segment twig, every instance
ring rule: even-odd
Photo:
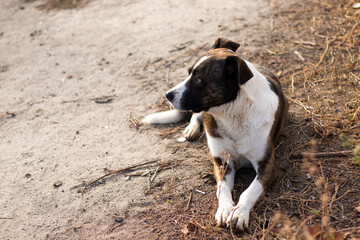
[[[0,220],[13,219],[15,218],[12,217],[0,217]]]
[[[110,172],[90,182],[85,185],[82,191],[83,194],[87,188],[93,184],[99,181],[100,180],[112,175],[118,174],[122,172],[136,168],[142,166],[157,162],[161,161],[161,159],[156,159],[158,160],[154,160],[150,161],[135,165],[131,166],[116,170]]]
[[[155,170],[155,171],[150,181],[151,181],[152,183],[155,178],[158,171],[160,167],[158,166]]]
[[[137,118],[131,113],[128,115],[128,120],[131,122],[130,127],[133,126],[136,128],[141,125],[141,121]]]
[[[96,102],[94,103],[103,104],[111,103],[116,96],[117,95],[113,95],[109,96],[106,96],[98,97],[90,99],[90,100]]]
[[[0,119],[5,118],[11,118],[16,116],[16,113],[6,111],[8,112],[5,113],[0,115]]]
[[[295,103],[304,108],[304,109],[307,113],[311,113],[310,112],[302,102],[298,100],[294,100],[294,99],[289,98],[287,99]]]
[[[359,21],[357,21],[354,25],[351,30],[344,38],[338,45],[339,46],[343,44],[348,38],[350,36],[351,36],[359,23]]]
[[[320,65],[323,60],[323,59],[325,56],[328,50],[329,44],[328,38],[326,38],[326,46],[324,51],[320,58],[319,62],[315,65],[315,69],[316,68]]]
[[[149,172],[148,181],[148,191],[146,192],[150,192],[151,186],[151,175]]]
[[[307,41],[294,41],[294,43],[299,44],[309,45],[312,46],[316,46],[316,43]]]
[[[329,204],[329,210],[332,211],[332,205],[333,203],[336,199],[337,193],[338,193],[339,185],[338,186],[335,182],[335,190],[333,194],[332,193],[332,198]]]
[[[355,120],[357,115],[360,110],[360,105],[355,112],[353,114],[352,120]]]
[[[351,75],[358,80],[360,80],[360,78],[355,75],[354,73],[350,72]]]
[[[300,58],[300,60],[304,62],[305,60],[305,59],[298,51],[294,51],[294,53],[296,56]]]
[[[109,230],[110,234],[112,232],[117,228],[123,225],[123,223],[121,223],[119,224],[114,226]]]
[[[187,205],[187,208],[186,206],[185,210],[186,212],[189,208],[192,198],[192,193],[191,191]]]
[[[350,151],[339,151],[337,152],[320,152],[314,153],[308,152],[304,152],[300,154],[295,154],[291,156],[290,155],[290,159],[299,159],[312,157],[316,158],[325,157],[339,157],[348,156],[352,154],[354,152]]]

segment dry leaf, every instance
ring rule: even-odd
[[[355,208],[359,213],[360,211],[360,205],[356,207]]]
[[[344,237],[340,233],[332,231],[329,231],[329,235],[324,231],[320,225],[316,225],[311,227],[306,227],[305,226],[303,235],[301,239],[304,240],[344,240]]]

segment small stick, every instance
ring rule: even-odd
[[[359,106],[356,111],[355,111],[353,115],[352,120],[355,120],[357,115],[360,110],[360,106]]]
[[[342,45],[348,38],[350,36],[351,36],[359,23],[359,21],[357,21],[352,28],[350,32],[346,35],[342,41],[342,42],[339,43],[338,46]]]
[[[350,72],[351,75],[358,80],[360,80],[360,78],[355,75],[354,73]]]
[[[299,44],[309,45],[312,46],[316,46],[316,43],[307,41],[294,41],[294,43]]]
[[[300,58],[300,60],[304,62],[305,60],[305,59],[298,51],[294,51],[294,54]]]
[[[16,116],[16,113],[10,112],[6,112],[5,114],[1,114],[0,117],[0,119],[5,118],[9,118],[7,117],[11,118]]]
[[[316,68],[320,65],[323,60],[323,59],[325,56],[328,50],[329,44],[328,38],[326,38],[326,46],[324,51],[320,58],[319,62],[315,65],[315,69]]]
[[[187,211],[188,210],[192,199],[192,194],[191,192],[189,198],[186,209],[184,210]]]
[[[109,232],[113,232],[114,230],[124,224],[122,223],[121,223],[117,225],[112,227],[109,231]]]
[[[149,172],[148,181],[148,192],[150,192],[151,186],[151,175]]]
[[[320,152],[314,153],[308,152],[304,152],[300,154],[295,154],[290,157],[290,159],[301,159],[305,157],[312,157],[316,158],[325,157],[337,157],[348,156],[352,154],[352,151],[340,151],[336,152]]]
[[[332,198],[329,204],[329,210],[332,211],[332,205],[335,200],[336,200],[337,192],[338,194],[339,185],[335,184],[335,191],[333,195],[332,194]]]
[[[153,180],[154,180],[159,169],[159,165],[155,170],[155,171],[150,181],[153,182]]]
[[[294,99],[289,98],[287,99],[295,103],[304,108],[304,109],[307,113],[311,113],[310,112],[302,102],[298,100],[294,100]]]
[[[156,159],[158,160],[154,160],[150,161],[135,165],[131,166],[116,170],[110,172],[92,181],[85,185],[82,191],[83,194],[85,191],[88,187],[102,179],[107,177],[113,175],[129,170],[142,166],[153,163],[161,161],[161,159]]]

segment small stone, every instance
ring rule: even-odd
[[[58,188],[58,187],[62,186],[63,183],[61,181],[57,181],[53,184],[54,188]]]
[[[121,217],[116,217],[115,220],[115,222],[120,223],[121,223],[125,220]]]

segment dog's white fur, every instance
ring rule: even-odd
[[[174,109],[172,110],[166,111],[152,114],[147,116],[143,119],[142,118],[142,123],[149,124],[163,124],[176,123],[183,120],[186,114],[185,112],[182,112],[176,109]]]
[[[250,211],[264,190],[262,183],[256,177],[248,188],[242,193],[236,206],[234,206],[231,192],[233,188],[236,169],[250,163],[258,173],[258,164],[265,156],[268,143],[268,139],[279,103],[279,98],[271,89],[270,84],[264,76],[249,62],[245,62],[253,74],[253,77],[240,87],[240,91],[237,97],[234,101],[215,107],[210,108],[208,111],[214,118],[218,126],[218,132],[222,138],[213,137],[207,133],[207,139],[210,151],[214,157],[218,157],[229,163],[228,167],[231,171],[224,179],[218,182],[217,186],[218,208],[215,218],[219,225],[230,224],[241,230],[248,227]],[[198,135],[200,132],[201,113],[193,115],[189,125],[185,130],[185,135]],[[172,118],[166,119],[168,113],[164,112],[151,115],[145,118],[142,122],[150,123],[171,122]],[[185,91],[187,79],[173,88],[178,94],[172,104],[176,107],[180,106],[181,94]],[[200,60],[195,64],[194,68],[200,65],[204,58],[200,58]],[[159,117],[165,118],[160,121]],[[176,116],[174,119],[179,120]]]

